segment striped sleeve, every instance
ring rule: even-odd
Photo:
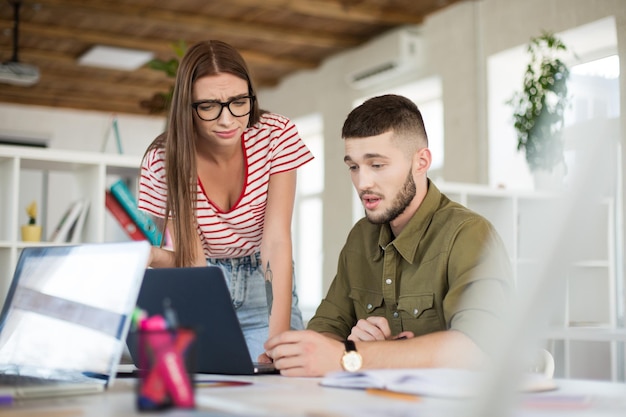
[[[302,140],[294,123],[287,118],[276,114],[268,114],[265,119],[265,123],[270,131],[270,147],[272,155],[271,158],[270,175],[293,170],[303,165],[313,159],[313,155]]]
[[[139,188],[138,205],[139,209],[160,218],[164,218],[167,194],[167,190],[165,174],[165,153],[164,149],[152,149],[146,156],[142,162],[141,171],[139,182]]]

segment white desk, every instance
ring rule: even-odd
[[[423,416],[468,416],[467,405],[460,400],[447,400],[423,397],[413,401],[372,395],[360,390],[325,388],[318,385],[319,379],[289,378],[278,376],[231,377],[219,376],[214,379],[231,379],[254,382],[250,385],[241,386],[198,388],[196,394],[198,406],[195,412],[170,411],[163,413],[138,413],[135,408],[134,380],[118,379],[114,387],[104,394],[100,394],[42,400],[24,401],[9,407],[0,407],[0,417],[117,417],[154,415],[167,416],[214,416],[209,410],[220,410],[243,416],[272,416],[343,417],[352,416],[365,417],[382,416],[386,417]],[[540,394],[531,394],[537,398],[559,395],[565,395],[574,400],[573,405],[578,409],[572,409],[561,403],[561,408],[547,407],[540,408],[524,406],[509,414],[516,417],[555,416],[626,416],[626,384],[592,381],[570,380],[558,380],[559,390]],[[575,400],[587,395],[588,401]],[[202,379],[213,379],[203,374]]]

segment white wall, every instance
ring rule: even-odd
[[[0,103],[0,136],[15,136],[46,140],[50,148],[69,149],[99,152],[108,138],[106,152],[116,153],[115,140],[111,127],[114,114],[100,112],[73,110],[55,108],[15,105]],[[124,153],[131,155],[142,155],[149,143],[163,130],[165,123],[165,117],[127,115],[117,114],[120,137]]]

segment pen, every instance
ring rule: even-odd
[[[135,331],[140,328],[139,327],[140,323],[141,323],[147,318],[147,314],[146,311],[138,307],[135,307],[131,317],[131,331]]]
[[[169,329],[174,329],[178,327],[178,321],[177,316],[174,310],[171,305],[171,301],[168,297],[163,300],[164,315]]]
[[[368,388],[365,390],[368,394],[380,396],[388,398],[397,399],[408,401],[420,401],[420,397],[412,394],[403,393],[391,391],[384,389],[372,388]]]
[[[195,379],[195,386],[199,388],[206,387],[217,387],[238,386],[245,386],[250,385],[253,383],[248,381],[224,380],[211,380]]]

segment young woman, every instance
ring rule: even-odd
[[[271,361],[264,353],[263,344],[267,338],[290,329],[301,329],[303,325],[297,302],[293,272],[291,226],[297,168],[314,158],[300,137],[294,124],[286,117],[260,110],[254,86],[244,59],[234,48],[224,42],[212,40],[198,43],[191,47],[182,59],[177,73],[166,132],[155,139],[147,150],[142,164],[139,188],[139,208],[162,219],[171,235],[173,251],[153,246],[150,263],[151,267],[175,267],[217,265],[223,269],[252,358],[264,362]],[[272,284],[266,287],[266,280]]]

